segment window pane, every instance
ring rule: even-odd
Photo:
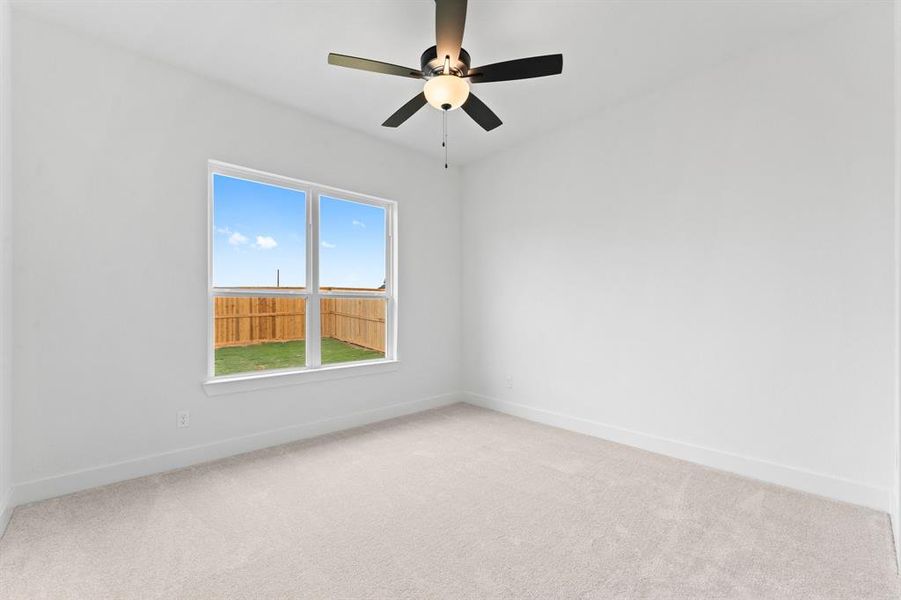
[[[305,367],[305,325],[306,299],[297,297],[214,297],[214,318],[215,376],[274,369]]]
[[[323,298],[320,303],[321,315],[321,360],[322,364],[380,359],[385,357],[386,337],[386,300],[375,298],[359,299]]]
[[[306,226],[306,196],[304,192],[221,175],[213,174],[213,287],[272,287],[303,288],[306,280],[305,242]]]
[[[320,196],[320,284],[322,288],[364,289],[369,290],[384,289],[386,261],[386,212],[384,208],[325,196]]]

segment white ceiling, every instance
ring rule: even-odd
[[[418,68],[421,51],[434,44],[434,0],[309,1],[233,0],[131,1],[16,1],[15,8],[80,30],[142,53],[254,92],[334,122],[425,152],[440,156],[441,113],[426,106],[398,129],[382,128],[380,123],[421,89],[422,82],[326,65],[329,50]],[[562,76],[476,85],[473,91],[503,119],[505,125],[487,134],[458,109],[448,117],[451,163],[463,164],[752,49],[860,5],[860,0],[706,0],[506,1],[470,0],[464,42],[475,66],[519,57],[563,52],[564,70]]]

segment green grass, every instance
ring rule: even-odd
[[[215,350],[215,372],[217,376],[271,369],[279,369],[305,366],[305,341],[291,341],[222,348]],[[321,355],[323,364],[369,360],[383,358],[384,353],[349,344],[332,338],[322,338]]]

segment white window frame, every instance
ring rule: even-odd
[[[208,302],[207,377],[203,385],[209,394],[215,394],[295,383],[383,371],[397,363],[397,216],[397,203],[390,200],[239,166],[211,159],[208,163],[208,233],[207,256]],[[216,174],[304,192],[306,205],[306,280],[304,289],[243,288],[217,288],[213,286],[214,202],[213,179]],[[215,297],[244,297],[248,296],[287,297],[303,297],[306,301],[306,366],[219,376],[215,376]],[[384,291],[345,291],[321,290],[319,283],[319,256],[320,252],[319,223],[320,200],[322,196],[379,207],[385,209],[386,246]],[[385,357],[379,359],[322,365],[320,351],[320,301],[324,298],[370,298],[386,300],[386,324]]]

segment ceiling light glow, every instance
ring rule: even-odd
[[[453,110],[458,108],[465,103],[469,95],[470,90],[469,83],[464,79],[455,75],[438,75],[428,80],[424,87],[424,92],[426,99],[430,105],[440,110]]]

